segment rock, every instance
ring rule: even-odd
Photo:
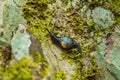
[[[25,56],[30,58],[29,53],[40,52],[47,60],[48,65],[49,63],[50,68],[48,72],[48,76],[47,76],[46,80],[50,79],[53,80],[52,76],[53,77],[61,70],[65,71],[66,73],[66,80],[70,80],[71,79],[71,75],[74,74],[74,70],[76,66],[76,64],[72,64],[72,66],[67,60],[63,60],[61,56],[61,53],[64,52],[49,42],[47,42],[44,44],[40,43],[34,36],[30,36],[26,30],[25,26],[23,25],[26,21],[25,20],[21,15],[22,15],[22,8],[19,6],[23,5],[23,4],[25,0],[3,0],[1,1],[0,2],[0,47],[4,47],[5,48],[9,45],[11,45],[10,51],[12,47],[12,54],[14,55],[15,59],[20,60],[20,59]],[[109,51],[105,57],[104,55],[106,47],[106,44],[105,39],[100,45],[100,50],[94,55],[96,59],[98,65],[103,68],[100,74],[100,77],[96,77],[98,78],[95,80],[120,80],[120,67],[119,60],[120,56],[119,51],[120,47],[120,43],[119,38],[120,40],[120,34],[119,30],[116,30],[113,34],[114,45],[113,46]],[[89,7],[85,5],[81,10],[83,12],[85,12],[87,10],[86,16],[87,15],[88,26],[93,26],[95,23],[95,26],[100,27],[109,27],[113,26],[114,22],[114,17],[110,11],[105,9],[101,7],[97,7],[92,10],[88,10],[88,8]],[[75,7],[77,3],[77,0],[75,0],[75,3],[69,3],[71,4]],[[9,57],[5,59],[5,60],[10,58]],[[88,1],[91,2],[91,0]],[[71,7],[71,6],[72,5],[68,6]],[[61,6],[60,4],[59,6]],[[109,48],[108,46],[107,48]],[[5,56],[6,58],[6,55]]]
[[[43,50],[40,42],[37,38],[36,36],[32,35],[30,36],[31,44],[29,48],[29,53],[33,53],[38,52],[43,56]]]
[[[4,26],[4,21],[5,23],[4,18],[4,14],[5,16],[4,11],[6,5],[6,1],[0,1],[0,47],[4,48],[8,46],[10,42],[9,41],[8,39],[7,41],[7,37],[10,38],[7,36],[6,35],[7,31],[5,30],[6,28],[6,26]]]
[[[94,24],[95,22],[96,26],[103,27],[101,28],[111,26],[115,23],[113,14],[108,10],[105,9],[101,7],[96,7],[96,8],[92,10],[88,10],[86,14],[87,16],[87,21],[89,22],[91,19],[92,17]]]
[[[21,58],[27,56],[25,57],[29,57],[29,48],[31,43],[30,39],[30,35],[26,32],[26,29],[24,25],[20,24],[19,23],[19,27],[12,39],[11,41],[12,51],[13,55],[14,53],[15,59],[20,60]]]
[[[26,29],[24,25],[21,24],[24,24],[26,22],[22,15],[22,8],[20,6],[23,5],[24,1],[25,0],[18,1],[20,0],[16,0],[16,2],[13,0],[8,0],[4,1],[0,1],[0,47],[2,47],[4,49],[11,45],[12,49],[12,52],[17,60],[19,60],[24,56],[29,56],[29,48],[31,43],[30,41],[30,37],[28,33],[27,34]],[[19,4],[19,7],[18,5]]]
[[[17,28],[19,23],[21,23],[21,24],[25,22],[25,19],[20,15],[22,15],[22,11],[19,6],[18,8],[14,2],[10,0],[5,0],[7,1],[1,1],[0,4],[1,4],[0,7],[0,17],[1,15],[0,20],[0,42],[3,43],[2,46],[6,47],[4,46],[8,45],[6,46],[10,45],[11,41],[13,35],[12,34],[16,28]],[[21,2],[23,1],[25,0],[21,0]],[[3,45],[4,43],[6,45]]]
[[[100,45],[100,50],[96,52],[98,53],[95,54],[95,57],[97,60],[98,65],[103,68],[104,68],[104,73],[101,74],[103,75],[102,78],[99,80],[120,80],[120,66],[119,62],[120,56],[119,51],[120,53],[120,30],[118,29],[116,29],[112,36],[112,38],[114,41],[113,48],[109,50],[106,56],[104,56],[106,47],[107,47],[105,41],[105,39]],[[108,75],[109,73],[109,77]]]
[[[56,75],[56,73],[60,73],[58,72],[62,70],[64,71],[66,75],[66,79],[64,80],[70,80],[71,79],[71,75],[74,74],[75,65],[77,64],[71,64],[70,65],[69,60],[63,59],[62,60],[61,53],[63,53],[61,49],[57,47],[53,44],[50,42],[46,42],[47,45],[43,44],[42,45],[42,49],[44,49],[43,52],[44,56],[46,59],[50,67],[50,71],[48,73],[51,79],[51,80],[55,79],[52,77]]]

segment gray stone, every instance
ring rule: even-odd
[[[111,26],[115,23],[113,14],[108,10],[105,9],[101,7],[96,7],[96,8],[92,10],[88,10],[86,14],[87,16],[87,20],[88,22],[91,18],[93,21],[96,25],[96,26],[103,27],[107,27]]]
[[[31,43],[30,39],[30,35],[26,32],[26,29],[24,25],[20,24],[19,23],[19,27],[12,39],[11,43],[12,49],[12,53],[14,54],[15,58],[15,59],[19,60],[24,57],[29,57],[29,48]]]
[[[7,46],[10,46],[10,44],[12,48],[12,52],[17,60],[19,60],[24,56],[29,56],[29,48],[31,43],[29,38],[30,38],[29,34],[27,33],[24,25],[21,24],[24,24],[26,22],[22,15],[22,7],[19,6],[22,6],[25,0],[6,0],[4,1],[0,1],[0,48],[1,46],[4,50]]]
[[[0,17],[1,21],[0,19],[1,26],[0,27],[1,31],[0,32],[2,35],[0,38],[0,41],[4,41],[5,43],[10,44],[11,43],[12,35],[14,34],[12,34],[15,28],[16,29],[17,28],[19,23],[21,23],[21,24],[25,22],[24,18],[20,15],[22,15],[22,10],[18,7],[17,7],[13,1],[14,0],[8,0],[1,2],[1,6],[2,5],[0,10],[2,11],[0,11],[1,19]]]
[[[120,57],[120,30],[118,29],[116,29],[112,36],[112,38],[114,41],[113,48],[109,51],[108,52],[106,55],[107,56],[104,56],[106,47],[105,43],[105,39],[100,45],[100,49],[95,55],[95,57],[97,60],[98,65],[105,69],[105,72],[104,70],[105,73],[102,73],[106,79],[103,78],[102,80],[120,80],[120,65],[119,61]],[[112,76],[107,76],[106,72],[107,73],[110,75]]]
[[[2,15],[6,15],[4,13],[4,9],[6,5],[6,1],[0,1],[0,47],[4,48],[9,45],[10,42],[6,40],[8,39],[5,37],[6,30],[5,32],[5,29],[6,27],[4,25],[4,16]]]
[[[64,53],[62,51],[64,50],[62,50],[58,47],[57,47],[53,44],[50,42],[46,42],[46,46],[45,44],[42,44],[42,49],[44,49],[43,52],[44,56],[46,59],[50,67],[50,71],[48,73],[51,79],[51,80],[55,79],[52,77],[56,75],[55,74],[59,72],[61,70],[63,70],[66,74],[66,79],[64,80],[70,80],[71,79],[71,75],[75,74],[74,73],[74,70],[76,66],[76,63],[70,64],[69,61],[70,60],[64,59],[61,57],[61,53]]]

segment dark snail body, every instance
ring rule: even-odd
[[[46,31],[48,31],[52,41],[54,43],[63,49],[67,50],[75,48],[78,48],[79,52],[82,53],[82,50],[80,46],[74,39],[65,37],[59,37],[57,36],[53,33],[48,30]]]

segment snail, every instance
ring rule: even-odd
[[[75,48],[77,48],[82,55],[82,49],[79,43],[76,42],[73,38],[63,37],[57,36],[52,32],[50,32],[47,28],[46,30],[48,31],[51,38],[52,42],[60,47],[65,50],[69,50]]]

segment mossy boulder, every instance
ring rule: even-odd
[[[113,80],[117,79],[119,80],[119,67],[118,63],[119,55],[117,51],[119,51],[119,38],[118,34],[119,30],[118,28],[117,34],[113,33],[116,27],[119,27],[119,9],[118,5],[117,0],[113,1],[114,0],[107,1],[105,0],[101,1],[95,0],[91,1],[91,0],[86,1],[80,0],[82,1],[72,0],[74,1],[66,0],[31,0],[27,1],[21,0],[22,1],[16,0],[5,0],[7,1],[0,2],[1,6],[0,19],[0,45],[5,47],[8,45],[12,47],[13,55],[18,55],[15,57],[18,61],[13,62],[14,65],[9,65],[12,63],[6,63],[6,69],[0,68],[1,71],[4,71],[4,73],[0,73],[1,77],[7,79],[9,78],[14,80],[15,78],[19,80],[22,79],[32,79],[37,80],[41,79],[46,80],[88,80],[88,79],[93,80],[100,80],[109,79]],[[52,30],[53,26],[55,35],[66,36],[74,39],[81,44],[83,51],[83,55],[80,55],[77,49],[67,50],[63,50],[56,46],[51,42],[50,38],[46,29]],[[106,38],[109,34],[113,34],[113,38],[107,39]],[[29,58],[24,58],[24,56],[29,56]],[[21,72],[19,76],[18,71]],[[94,55],[95,50],[97,53]],[[14,57],[10,57],[14,60]],[[11,71],[11,74],[7,73]],[[105,71],[105,74],[101,73]],[[99,77],[101,74],[103,77]]]

